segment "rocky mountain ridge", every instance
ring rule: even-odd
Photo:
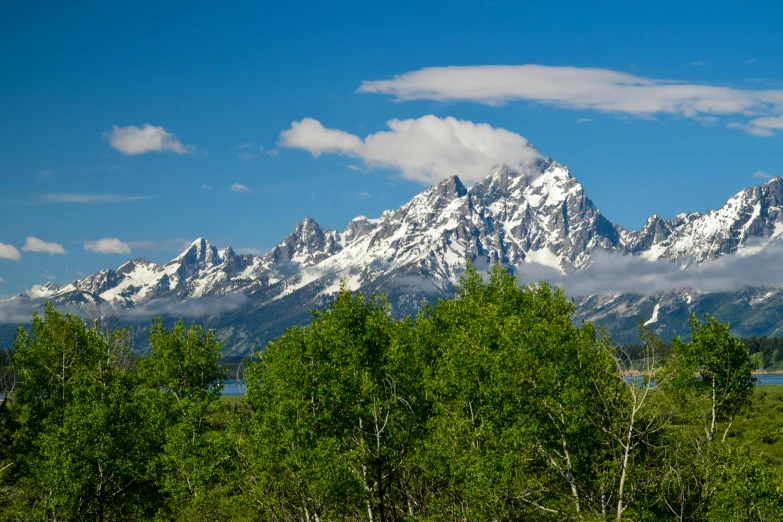
[[[566,167],[550,159],[542,159],[520,168],[496,167],[481,181],[468,188],[455,176],[423,191],[396,210],[386,210],[379,218],[355,217],[342,232],[323,228],[308,216],[282,241],[262,256],[236,254],[230,247],[219,250],[201,237],[170,262],[157,265],[141,258],[60,286],[48,283],[14,299],[37,303],[47,300],[63,305],[92,305],[141,318],[168,308],[161,305],[167,302],[176,316],[176,303],[211,302],[233,296],[233,307],[216,306],[214,315],[204,311],[203,320],[218,329],[221,338],[239,353],[292,325],[306,321],[310,309],[326,304],[344,280],[351,289],[386,293],[398,313],[411,313],[422,300],[449,293],[469,259],[482,269],[497,260],[521,274],[542,267],[563,277],[588,269],[597,251],[674,263],[683,269],[731,254],[752,255],[783,236],[783,181],[779,177],[737,193],[719,209],[704,213],[681,214],[667,221],[654,214],[639,231],[628,231],[604,217]],[[688,302],[682,290],[666,296],[610,295],[576,296],[577,317],[617,326],[609,330],[627,333],[627,323],[656,312],[656,323],[666,324],[667,311],[679,317],[698,308],[706,296],[692,292]],[[783,303],[779,290],[762,300],[748,289],[747,302]],[[778,324],[770,318],[764,332],[778,331]]]

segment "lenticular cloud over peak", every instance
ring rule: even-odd
[[[357,92],[392,95],[397,101],[420,100],[453,101],[469,101],[490,105],[500,105],[513,101],[530,101],[559,108],[584,109],[646,117],[662,114],[712,121],[715,116],[760,116],[747,123],[730,122],[727,126],[762,136],[774,135],[773,130],[783,128],[783,89],[745,89],[714,85],[644,77],[609,69],[536,65],[520,65],[431,67],[399,74],[390,79],[363,81]]]
[[[388,130],[367,135],[364,139],[343,130],[326,128],[320,121],[310,118],[293,122],[290,128],[281,132],[278,146],[306,150],[316,157],[325,154],[335,154],[359,158],[369,168],[383,168],[397,170],[403,178],[426,184],[434,184],[447,177],[457,175],[468,184],[484,178],[493,166],[504,164],[514,166],[525,164],[541,157],[527,139],[516,133],[484,123],[476,123],[451,117],[440,118],[433,115],[427,115],[417,119],[392,119],[387,122]]]

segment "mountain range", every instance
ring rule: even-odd
[[[6,307],[33,309],[47,301],[113,316],[137,329],[140,340],[151,316],[186,316],[215,329],[227,352],[237,354],[257,349],[288,326],[307,323],[311,309],[325,306],[340,288],[341,280],[351,289],[385,293],[397,314],[413,313],[423,301],[450,294],[468,259],[484,270],[497,260],[515,271],[523,281],[546,279],[562,282],[567,292],[571,278],[581,281],[583,292],[573,294],[577,321],[590,320],[606,328],[619,342],[632,340],[640,320],[653,326],[664,337],[686,334],[688,313],[710,313],[722,320],[730,320],[737,335],[777,335],[783,332],[783,280],[719,285],[707,289],[694,287],[686,277],[682,288],[622,284],[623,273],[610,277],[611,284],[590,288],[601,276],[598,260],[632,261],[638,271],[651,267],[671,282],[680,274],[706,274],[715,267],[726,267],[729,259],[768,259],[783,237],[783,180],[778,177],[735,194],[721,208],[704,213],[684,213],[667,220],[653,214],[640,230],[630,231],[609,221],[597,208],[568,168],[550,159],[541,158],[523,166],[495,166],[483,180],[467,188],[456,176],[426,189],[395,210],[386,210],[379,218],[355,217],[343,231],[324,229],[310,216],[298,223],[292,233],[264,255],[237,254],[229,247],[219,249],[200,237],[169,263],[158,264],[139,258],[62,285],[47,283],[1,304]],[[730,272],[718,272],[724,279],[733,277]],[[634,279],[644,282],[644,273]]]

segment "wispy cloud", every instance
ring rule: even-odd
[[[131,254],[131,247],[126,243],[116,238],[104,238],[94,241],[89,241],[84,244],[84,250],[104,254],[124,254],[128,255]]]
[[[743,64],[752,64],[757,62],[757,59],[755,58],[750,58],[744,61],[743,60]]]
[[[50,179],[54,177],[55,175],[55,171],[51,169],[46,169],[39,172],[39,177],[45,179]]]
[[[257,256],[260,256],[264,254],[261,250],[254,248],[242,247],[236,249],[236,252],[240,254],[249,254]]]
[[[17,261],[20,259],[21,255],[18,249],[12,245],[0,242],[0,259],[7,259]]]
[[[767,179],[771,179],[776,176],[765,172],[761,170],[757,170],[757,171],[753,173],[753,177],[756,178]]]
[[[61,203],[82,204],[105,203],[117,203],[147,200],[157,197],[153,195],[136,195],[114,194],[100,194],[78,193],[47,193],[40,196],[40,202],[47,203]]]
[[[57,277],[47,270],[42,273],[41,276],[49,281],[54,281],[58,278]]]
[[[66,254],[65,249],[60,244],[53,242],[47,242],[33,236],[27,236],[25,245],[20,249],[23,251],[42,253],[46,253],[50,255],[62,254]]]
[[[249,188],[246,186],[242,184],[238,183],[233,183],[229,189],[233,192],[240,193],[244,193],[249,192]]]
[[[590,118],[580,118],[578,119],[577,120],[577,124],[581,124],[590,122],[593,120]]]
[[[108,140],[111,147],[125,155],[138,155],[147,153],[168,151],[180,154],[188,154],[193,152],[197,149],[191,145],[185,145],[162,127],[147,123],[139,127],[131,125],[124,127],[113,126],[112,130],[103,132],[104,139]]]
[[[691,66],[696,67],[700,67],[706,65],[706,61],[702,60],[697,60],[699,61],[694,61],[690,63]]]
[[[128,321],[146,321],[153,317],[161,316],[170,317],[196,318],[213,316],[238,309],[245,305],[248,299],[244,294],[240,293],[217,297],[187,298],[182,299],[174,298],[158,299],[127,309],[104,304],[101,308],[101,313],[111,315],[121,320]],[[0,303],[0,324],[21,324],[30,322],[32,311],[41,309],[45,300],[34,295],[42,289],[41,285],[35,285],[25,293],[34,296],[34,300],[20,299],[12,299]],[[83,316],[90,312],[80,307],[71,305],[55,305],[56,309],[63,312],[68,312]]]
[[[238,150],[243,151],[238,154],[238,158],[245,161],[249,161],[261,157],[262,155],[275,156],[280,152],[276,149],[267,150],[262,145],[246,142],[237,146]]]
[[[172,238],[174,239],[128,241],[125,243],[132,249],[147,251],[153,251],[170,252],[174,251],[179,252],[186,248],[191,244],[192,240],[181,238]]]
[[[213,187],[211,185],[207,184],[202,184],[201,188],[203,189],[201,190],[212,190]]]
[[[393,96],[397,101],[418,100],[455,101],[470,101],[490,105],[498,105],[517,100],[534,102],[552,107],[583,110],[590,109],[603,112],[648,117],[667,115],[696,119],[701,116],[779,116],[783,111],[783,90],[748,90],[717,85],[699,84],[673,80],[648,78],[608,69],[530,65],[514,66],[464,66],[427,68],[401,74],[386,80],[364,81],[357,92],[387,94]],[[758,122],[750,122],[752,128],[765,128]]]
[[[157,299],[129,309],[119,309],[115,312],[121,319],[130,320],[148,320],[153,317],[164,316],[172,317],[195,318],[213,316],[238,309],[245,305],[248,299],[244,293],[236,293],[218,297],[187,298],[183,299],[171,298]]]
[[[779,130],[783,129],[783,116],[776,117],[763,117],[754,119],[745,124],[734,122],[727,125],[727,127],[737,129],[743,130],[756,136],[769,137],[775,136],[775,130]]]
[[[470,182],[483,178],[494,165],[505,164],[516,166],[533,160],[540,156],[524,137],[501,128],[495,128],[487,124],[455,119],[451,117],[441,118],[428,114],[418,119],[399,120],[394,119],[387,122],[389,130],[368,135],[363,139],[353,134],[337,129],[326,128],[317,120],[309,118],[293,122],[290,129],[281,132],[279,147],[302,149],[309,152],[315,157],[328,153],[354,157],[363,161],[367,168],[390,168],[396,170],[405,178],[422,183],[435,183],[449,176],[458,175],[463,181]]]
[[[361,200],[365,200],[371,197],[371,193],[364,191],[355,194],[355,198]]]

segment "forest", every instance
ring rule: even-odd
[[[563,292],[542,283],[523,287],[498,264],[487,277],[469,266],[454,296],[423,307],[415,318],[395,319],[383,297],[342,290],[329,309],[314,312],[309,327],[292,327],[245,363],[247,394],[237,398],[220,397],[226,370],[220,364],[221,346],[212,332],[180,321],[168,330],[159,319],[151,325],[148,351],[135,353],[130,332],[56,311],[50,304],[16,335],[4,376],[4,399],[0,404],[0,520],[42,521],[119,520],[182,521],[562,521],[766,521],[783,520],[783,468],[770,465],[755,442],[766,436],[769,447],[780,447],[773,428],[759,433],[754,372],[761,362],[755,352],[774,360],[781,350],[777,340],[740,341],[730,335],[729,327],[708,316],[691,318],[691,338],[664,343],[650,330],[640,326],[640,344],[631,350],[613,345],[608,336],[588,323],[577,326],[572,323],[573,306]]]

